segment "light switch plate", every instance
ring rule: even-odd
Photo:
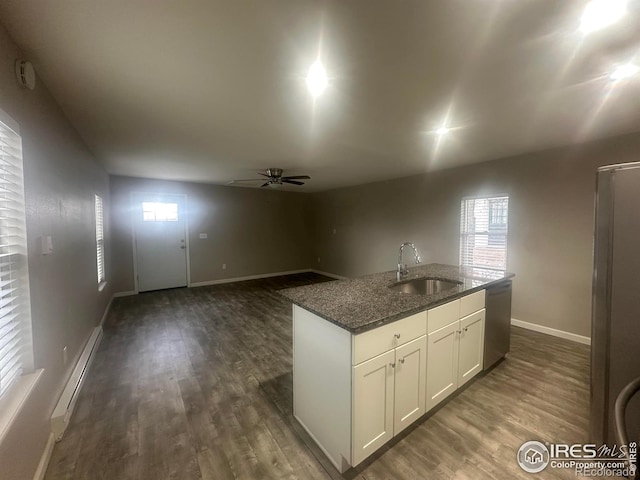
[[[41,238],[41,251],[42,255],[47,255],[52,253],[53,252],[53,248],[52,237],[49,235],[43,235]]]
[[[206,239],[208,238],[208,234],[206,233],[200,233],[199,236],[200,239]]]

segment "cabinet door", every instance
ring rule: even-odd
[[[446,326],[433,332],[428,335],[427,358],[426,401],[426,410],[428,411],[452,393],[457,389],[458,365],[458,352],[459,342],[458,335],[459,321],[456,321]]]
[[[484,330],[485,310],[483,309],[460,320],[459,362],[458,373],[458,387],[462,386],[481,371],[483,367],[484,335]]]
[[[353,367],[353,440],[352,467],[357,465],[393,437],[394,383],[395,351],[392,350]]]
[[[425,335],[400,347],[396,348],[395,396],[394,401],[394,436],[405,428],[425,413],[425,397],[427,341]]]

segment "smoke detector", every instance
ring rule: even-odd
[[[34,90],[36,83],[36,76],[35,71],[33,65],[29,61],[23,60],[16,60],[15,64],[15,68],[18,85],[22,88],[26,88],[30,90]]]

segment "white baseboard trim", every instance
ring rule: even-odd
[[[510,323],[514,326],[550,335],[583,344],[590,345],[591,343],[591,338],[584,336],[544,326],[512,318]]]
[[[51,417],[51,430],[56,441],[60,441],[68,425],[81,389],[84,383],[89,368],[94,359],[102,337],[102,329],[99,325],[93,331],[86,343],[82,353],[71,375],[68,380],[55,408]]]
[[[53,432],[51,432],[48,439],[40,460],[36,471],[34,475],[33,480],[43,480],[50,460],[55,443],[55,438]]]
[[[309,270],[309,271],[314,273],[332,278],[336,279],[341,280],[347,279],[348,277],[343,276],[323,271],[314,269]]]
[[[109,312],[112,305],[113,300],[115,296],[116,295],[112,295],[106,307],[102,317],[100,321],[99,326],[102,328],[104,324]]]
[[[130,291],[117,292],[113,294],[113,298],[123,297],[137,295],[137,292],[134,290]]]
[[[297,274],[310,272],[310,269],[302,269],[300,270],[296,270],[263,274],[229,278],[208,281],[196,282],[192,282],[190,286],[195,287],[214,285],[252,280],[259,279]]]

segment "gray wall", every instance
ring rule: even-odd
[[[305,194],[267,189],[256,189],[182,182],[174,182],[125,177],[111,176],[114,273],[117,292],[134,291],[134,274],[130,196],[132,192],[146,192],[179,193],[187,195],[189,232],[191,281],[194,283],[309,268],[311,263],[310,237],[312,230],[310,203],[312,198]],[[208,239],[199,239],[199,233],[208,233]],[[227,270],[222,269],[223,262],[227,264]]]
[[[591,290],[595,173],[598,165],[640,160],[640,133],[583,145],[579,147],[558,149],[417,176],[314,194],[315,242],[314,265],[320,270],[346,276],[356,276],[395,268],[398,248],[402,241],[414,241],[426,262],[458,264],[460,201],[465,196],[506,192],[510,197],[508,252],[508,269],[517,275],[514,285],[513,318],[586,336],[590,335]]]
[[[40,81],[34,91],[20,90],[16,83],[14,72],[14,60],[23,57],[4,28],[0,26],[0,107],[20,124],[23,143],[27,227],[35,366],[44,369],[44,373],[0,447],[0,478],[13,480],[32,478],[50,432],[50,415],[78,357],[93,328],[98,325],[111,295],[111,281],[102,292],[97,292],[94,209],[94,194],[99,193],[109,205],[108,176],[96,162]],[[54,252],[46,257],[40,254],[40,239],[41,235],[52,235]],[[63,346],[68,346],[69,362],[63,366]],[[111,256],[107,240],[107,260]],[[110,275],[110,266],[107,262],[107,279]]]

